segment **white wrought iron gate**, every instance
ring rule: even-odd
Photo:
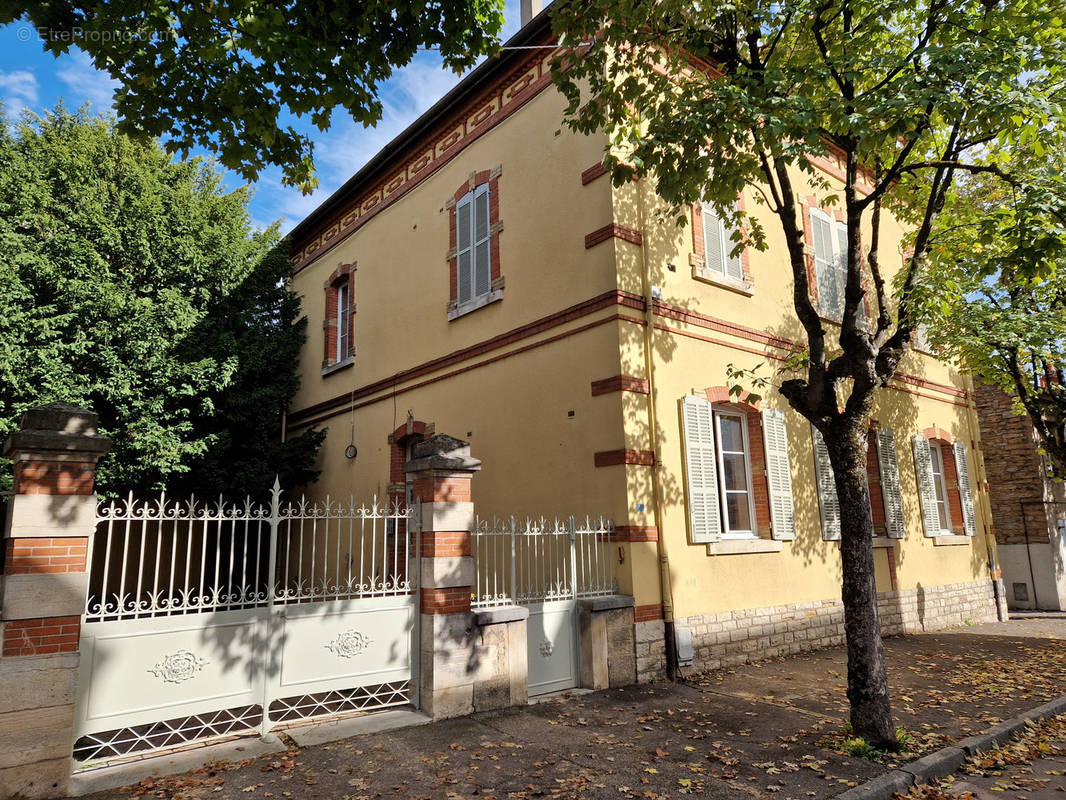
[[[81,660],[74,755],[83,765],[211,737],[260,731],[320,715],[376,709],[417,702],[415,681],[417,634],[417,538],[414,509],[390,506],[281,501],[280,487],[275,483],[269,504],[174,501],[163,495],[153,502],[122,501],[101,505],[90,557],[89,591],[82,625]]]
[[[611,548],[613,525],[603,519],[578,522],[572,517],[566,520],[518,520],[513,517],[507,520],[479,521],[474,534],[474,551],[477,583],[472,602],[474,609],[513,604],[526,606],[529,610],[527,626],[528,692],[533,696],[575,687],[579,681],[579,664],[577,602],[579,598],[611,594],[617,591]]]

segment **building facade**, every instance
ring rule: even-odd
[[[804,336],[793,310],[789,265],[777,224],[751,194],[737,199],[766,226],[769,248],[730,258],[731,235],[709,209],[694,206],[687,226],[659,222],[662,205],[648,180],[615,188],[600,165],[607,138],[574,134],[562,125],[564,101],[550,85],[550,49],[512,49],[479,67],[294,230],[293,283],[312,322],[301,360],[302,385],[286,421],[290,433],[313,425],[328,428],[314,496],[406,496],[403,466],[413,445],[436,432],[460,437],[485,466],[472,483],[479,514],[602,514],[614,520],[619,589],[635,598],[637,673],[646,680],[662,673],[664,612],[692,639],[696,667],[703,668],[843,642],[838,517],[824,444],[776,392],[757,400],[729,395],[727,371],[760,366],[768,378]],[[996,618],[995,557],[974,392],[968,378],[925,352],[908,354],[894,383],[880,392],[871,422],[869,471],[877,535],[874,541],[883,628],[892,634]],[[842,245],[840,214],[810,190],[802,198],[810,268],[821,311],[830,320],[843,295],[835,260]],[[882,264],[901,264],[902,228],[889,219],[882,224]],[[551,34],[543,13],[515,36],[512,47],[545,44]],[[832,181],[841,179],[840,164],[825,158],[816,164]]]
[[[1013,399],[997,388],[978,382],[976,397],[982,435],[988,448],[997,455],[987,465],[991,505],[995,521],[995,535],[1002,566],[1007,601],[1010,607],[1020,609],[1066,610],[1066,485],[1052,477],[1045,458],[1039,451],[1037,438],[1028,417],[1015,414]]]

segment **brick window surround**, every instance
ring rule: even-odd
[[[771,539],[771,520],[768,483],[766,472],[765,450],[762,432],[762,419],[760,403],[751,399],[749,394],[745,392],[738,397],[731,396],[727,386],[717,386],[705,389],[706,398],[715,410],[731,411],[742,413],[747,424],[747,429],[752,481],[752,496],[755,512],[756,534],[759,539]]]
[[[816,198],[807,195],[804,202],[802,217],[804,237],[804,253],[810,296],[815,308],[823,319],[839,324],[840,320],[828,316],[819,306],[818,287],[813,236],[811,220],[811,209],[819,211],[838,223],[846,223],[846,215],[843,210],[835,208],[826,209],[821,207]],[[864,263],[861,284],[864,291],[863,304],[866,319],[870,320],[871,311],[866,270]]]
[[[887,537],[887,523],[881,486],[881,478],[877,447],[877,427],[872,427],[867,433],[867,469],[870,498],[875,536],[880,537]]]
[[[420,442],[433,436],[435,432],[435,423],[428,423],[409,418],[406,422],[395,429],[387,438],[390,455],[390,470],[387,491],[390,503],[394,502],[405,503],[406,477],[404,470],[408,447],[412,444]]]
[[[944,476],[947,492],[947,500],[949,512],[951,519],[951,533],[957,535],[965,535],[962,506],[952,437],[949,432],[940,428],[932,427],[924,430],[921,434],[932,443],[939,443],[943,466]]]
[[[500,268],[499,234],[504,230],[499,211],[499,179],[502,173],[502,166],[497,166],[490,170],[483,170],[471,173],[468,179],[457,188],[445,205],[449,215],[449,247],[446,258],[449,272],[449,301],[447,305],[448,316],[451,320],[501,299],[504,282]],[[487,294],[477,297],[460,307],[458,301],[458,259],[457,204],[468,194],[484,184],[488,185],[489,231],[490,290]]]
[[[738,282],[729,277],[706,269],[706,249],[703,219],[703,202],[696,202],[691,205],[691,218],[693,242],[693,251],[690,261],[693,278],[740,292],[749,295],[753,293],[754,286],[750,268],[749,247],[744,246],[740,254],[743,282]],[[741,212],[746,210],[743,193],[738,196],[736,205]]]
[[[324,334],[323,338],[324,344],[322,367],[324,374],[351,364],[354,354],[354,321],[356,306],[354,299],[354,274],[356,270],[356,263],[346,264],[341,263],[331,274],[324,283],[325,307],[323,326]],[[338,355],[338,297],[340,286],[348,285],[348,342],[347,353]]]

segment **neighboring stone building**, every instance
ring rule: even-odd
[[[997,388],[979,382],[977,386],[977,404],[982,437],[986,451],[986,470],[996,538],[1009,607],[1023,609],[1066,610],[1066,484],[1050,477],[1046,458],[1039,452],[1037,436],[1028,417],[1014,413],[1012,398]]]

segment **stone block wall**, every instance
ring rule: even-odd
[[[665,631],[661,606],[656,604],[648,606],[637,606],[634,611],[634,630],[637,682],[645,683],[666,678],[665,641]]]
[[[839,598],[819,601],[731,611],[676,619],[676,625],[689,627],[692,633],[695,671],[711,670],[758,660],[844,645],[844,609]],[[883,635],[894,635],[949,628],[972,622],[994,621],[998,618],[991,581],[972,582],[882,593],[878,596]],[[665,668],[662,639],[662,624],[637,623],[637,648],[638,682],[646,682],[660,678]]]
[[[1043,472],[1042,460],[1038,452],[1034,432],[1028,417],[1014,414],[1011,396],[996,388],[977,381],[976,400],[986,467],[997,544],[1026,544],[1026,528],[1032,541],[1048,541],[1048,521],[1042,501],[1048,498],[1049,486]]]

